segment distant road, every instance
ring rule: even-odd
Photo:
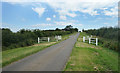
[[[47,48],[39,52],[27,57],[23,59],[13,63],[3,68],[3,71],[61,71],[63,70],[66,63],[69,58],[70,54],[72,51],[72,49],[75,43],[76,42],[79,35],[79,33],[78,33],[75,35],[70,36],[70,38],[57,44]]]

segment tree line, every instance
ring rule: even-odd
[[[78,29],[77,28],[73,28],[73,26],[69,25],[67,26],[63,29],[56,28],[55,30],[38,30],[40,29],[28,30],[22,29],[18,31],[15,33],[10,30],[11,29],[6,28],[2,28],[2,50],[4,51],[5,50],[12,49],[20,47],[29,46],[34,44],[37,43],[37,37],[50,37],[58,35],[65,35],[73,33],[78,31]]]
[[[99,29],[94,29],[84,30],[82,31],[88,33],[86,34],[94,35],[99,37],[99,44],[100,44],[104,47],[117,51],[118,51],[120,46],[119,39],[117,38],[120,38],[120,35],[118,33],[120,32],[120,28],[115,27],[111,27],[107,28],[108,27],[103,27]]]

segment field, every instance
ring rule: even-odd
[[[62,40],[57,42],[43,42],[45,43],[36,44],[32,46],[18,48],[7,50],[2,52],[2,66],[5,66],[11,63],[21,59],[25,57],[35,53],[44,49],[50,46],[60,42],[67,39],[70,35],[73,35],[71,34],[67,35],[62,36]],[[75,33],[74,32],[74,34],[75,34]],[[0,53],[1,53],[1,52],[0,51]]]
[[[118,71],[118,53],[114,51],[107,48],[104,48],[100,46],[96,46],[91,44],[85,43],[82,42],[82,37],[87,35],[84,33],[80,33],[79,37],[75,45],[74,46],[73,50],[69,59],[68,63],[67,63],[65,68],[64,71]]]

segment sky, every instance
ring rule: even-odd
[[[78,28],[79,30],[86,29],[97,29],[103,27],[108,27],[112,26],[113,27],[118,25],[118,1],[120,0],[103,0],[105,1],[97,0],[75,0],[57,0],[59,1],[51,0],[2,0],[2,11],[1,9],[2,17],[2,28],[9,28],[14,32],[18,31],[21,29],[36,29],[45,30],[52,29],[61,28],[61,29],[68,25],[72,25],[74,28]]]

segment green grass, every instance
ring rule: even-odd
[[[12,63],[13,62],[17,61],[25,57],[40,51],[50,46],[58,43],[64,40],[65,40],[71,35],[76,34],[75,33],[71,34],[62,36],[62,40],[57,42],[45,42],[38,44],[36,44],[32,46],[17,48],[8,50],[1,52],[0,51],[0,55],[2,52],[2,65],[3,67],[7,65]],[[1,61],[0,63],[1,65]]]
[[[43,45],[33,46],[18,48],[5,51],[2,52],[2,66],[5,66],[13,62],[21,59],[32,54],[42,50],[45,48],[49,47],[50,46],[54,44],[49,44],[47,45]],[[45,42],[44,44],[46,44]]]
[[[83,36],[87,35],[85,33],[81,33],[74,47],[71,55],[67,64],[66,65],[65,69],[63,70],[68,71],[118,71],[118,53],[109,49],[101,47],[102,46],[97,46],[86,43],[83,43],[82,40],[82,36]]]

